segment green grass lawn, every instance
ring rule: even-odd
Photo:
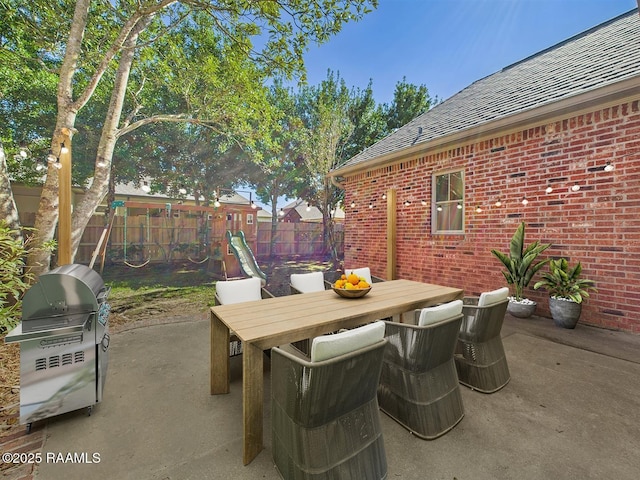
[[[134,268],[122,265],[107,265],[102,273],[103,281],[112,288],[108,299],[112,309],[111,324],[116,325],[147,320],[165,319],[169,317],[182,318],[203,318],[207,315],[209,307],[214,306],[215,286],[216,278],[207,273],[204,266],[188,263],[181,263],[166,264],[150,264],[140,268]],[[300,273],[319,270],[324,271],[327,278],[332,278],[333,269],[328,262],[320,260],[281,259],[271,262],[265,262],[260,265],[268,278],[267,289],[276,296],[290,295],[289,278],[291,273]]]
[[[214,304],[215,280],[202,269],[198,269],[185,265],[149,265],[142,268],[134,268],[123,266],[107,266],[103,273],[104,283],[111,287],[109,301],[112,311],[111,324],[116,325],[154,318],[163,318],[169,316],[183,316],[188,317],[205,314],[208,308]]]

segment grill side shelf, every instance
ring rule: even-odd
[[[84,324],[68,326],[60,328],[28,332],[22,332],[22,324],[19,324],[5,336],[4,343],[13,343],[36,339],[48,339],[55,337],[82,333],[84,329]]]

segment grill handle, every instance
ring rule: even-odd
[[[108,333],[107,334],[106,332],[101,341],[101,347],[103,352],[106,352],[109,346],[110,342],[110,337]]]
[[[99,292],[97,296],[96,297],[97,302],[100,303],[105,302],[108,297],[110,293],[111,289],[111,287],[109,286],[105,286],[105,288]]]

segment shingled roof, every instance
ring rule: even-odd
[[[423,149],[434,143],[442,144],[449,137],[456,136],[460,138],[465,132],[484,125],[501,124],[503,128],[509,125],[509,120],[530,112],[530,118],[537,111],[551,112],[554,106],[573,98],[576,106],[580,96],[625,81],[625,89],[634,88],[640,93],[640,17],[635,9],[511,65],[472,84],[353,157],[330,174],[334,176],[363,170],[381,162]]]

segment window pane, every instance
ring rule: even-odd
[[[436,210],[436,225],[437,231],[457,231],[462,230],[463,209],[459,209],[457,203],[441,204],[442,211]]]
[[[462,233],[464,228],[464,170],[433,175],[434,187],[434,196],[433,200],[434,214],[432,228],[433,233],[441,232],[444,233]]]
[[[464,187],[463,183],[462,172],[455,172],[450,175],[450,182],[451,186],[450,191],[450,200],[462,200],[463,198]]]
[[[448,194],[449,196],[449,174],[444,174],[446,175],[441,175],[436,177],[436,197],[435,201],[438,202],[445,201],[449,199]]]

